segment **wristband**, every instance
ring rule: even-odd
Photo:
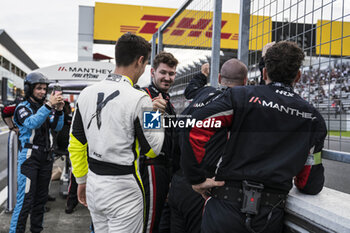
[[[49,101],[48,100],[46,104],[47,104],[51,109],[53,105],[51,105],[53,104]]]

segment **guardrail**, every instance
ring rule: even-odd
[[[346,163],[350,163],[350,153],[346,152],[342,152],[333,150],[326,150],[325,148],[322,152],[322,158],[325,159],[341,162]]]
[[[14,208],[16,203],[17,183],[17,163],[18,141],[18,137],[16,133],[10,129],[8,137],[8,185],[7,204],[6,211],[8,212],[12,212]]]
[[[313,232],[317,233],[342,232],[346,233],[350,232],[350,194],[345,193],[324,187],[322,191],[317,195],[308,195],[300,193],[295,187],[290,191],[289,196],[287,201],[284,233],[300,233]],[[323,149],[321,158],[345,163],[350,163],[350,153]]]
[[[324,187],[322,191],[317,195],[308,195],[300,193],[295,187],[290,192],[287,200],[285,222],[285,233],[294,232],[301,232],[299,233],[310,232],[321,233],[325,232],[350,233],[350,194],[343,193],[335,190]]]

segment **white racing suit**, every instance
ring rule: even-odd
[[[159,129],[143,130],[144,111],[150,111],[152,107],[151,99],[145,92],[133,88],[133,83],[128,77],[112,74],[107,79],[85,89],[81,93],[78,100],[71,128],[69,150],[74,174],[78,184],[86,183],[86,198],[94,226],[96,232],[141,233],[144,225],[144,192],[138,169],[138,160],[140,153],[153,158],[159,154],[163,143],[164,135],[163,131]]]

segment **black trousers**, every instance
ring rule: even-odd
[[[150,232],[155,233],[159,233],[159,225],[164,205],[166,201],[169,189],[170,179],[170,174],[169,169],[165,165],[159,164],[152,165],[146,165],[142,166],[141,171],[142,180],[145,192],[146,202],[146,215],[144,231],[146,233]]]
[[[235,203],[225,200],[210,198],[206,203],[202,221],[201,230],[202,233],[249,233],[245,225],[246,216],[240,212],[241,207],[241,203]],[[268,224],[263,233],[279,233],[283,232],[284,209],[278,207],[273,209],[272,215],[270,220]],[[259,214],[253,217],[251,225],[253,230],[257,232],[261,231],[265,225],[267,221],[267,217],[273,207],[261,206]]]
[[[74,205],[74,206],[78,203],[77,190],[78,185],[76,181],[75,177],[72,173],[72,171],[70,171],[70,181],[68,191],[67,202],[67,206]]]
[[[30,214],[31,227],[30,228],[31,232],[41,232],[43,229],[42,225],[44,212],[44,207],[47,201],[48,195],[48,189],[51,178],[52,169],[53,161],[48,159],[48,153],[36,150],[32,150],[31,156],[27,159],[24,162],[21,166],[21,173],[30,180],[30,186],[28,181],[25,190],[24,198],[18,218],[16,232],[25,232],[26,223],[29,212]],[[27,187],[27,186],[29,186],[29,191]]]
[[[200,233],[204,203],[205,202],[202,196],[193,190],[191,185],[187,182],[185,177],[179,174],[175,174],[172,179],[170,188],[169,192],[169,196],[168,200],[171,211],[171,233]]]

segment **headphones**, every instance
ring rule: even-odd
[[[25,83],[24,85],[24,89],[25,97],[28,98],[31,94],[32,90],[31,89],[31,85],[29,83]]]
[[[26,93],[30,91],[30,85],[27,83],[25,83],[24,86],[24,92]]]

